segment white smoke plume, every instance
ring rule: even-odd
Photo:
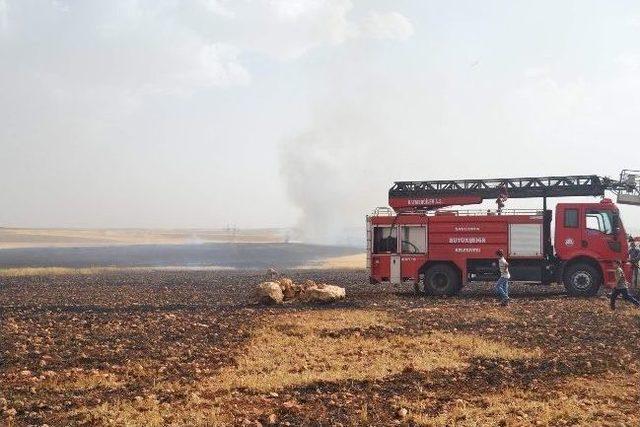
[[[281,157],[283,173],[288,193],[292,201],[301,211],[298,229],[304,241],[319,243],[353,243],[353,230],[364,226],[364,215],[377,204],[383,203],[386,189],[385,174],[379,172],[391,163],[393,158],[386,156],[384,147],[392,143],[386,132],[367,111],[337,111],[320,116],[312,127],[284,144]]]
[[[394,180],[418,178],[428,172],[432,176],[446,174],[445,162],[432,162],[429,157],[430,147],[438,137],[438,124],[434,125],[434,114],[427,95],[415,90],[414,84],[401,82],[389,83],[382,78],[366,71],[365,61],[361,65],[345,67],[342,81],[334,84],[330,92],[334,95],[317,104],[315,115],[306,129],[281,145],[281,170],[289,197],[300,210],[298,229],[304,241],[328,244],[364,245],[365,216],[378,206],[388,206],[387,192]]]
[[[413,35],[413,26],[405,16],[396,12],[381,12],[370,10],[359,20],[351,21],[344,28],[342,42],[351,40],[344,48],[345,56],[337,55],[325,64],[327,92],[331,94],[316,103],[314,110],[315,114],[308,128],[286,141],[281,148],[281,168],[289,198],[301,211],[298,225],[299,237],[306,242],[357,245],[364,244],[364,218],[375,206],[386,205],[386,191],[390,183],[394,155],[391,146],[403,136],[395,128],[400,125],[405,115],[402,104],[384,76],[374,72],[377,49],[362,49],[359,39],[379,40],[380,45],[405,41]],[[352,5],[346,1],[347,9]]]

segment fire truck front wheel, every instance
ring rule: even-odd
[[[460,280],[458,272],[451,266],[447,264],[439,264],[429,267],[424,276],[424,290],[427,295],[443,296],[444,295],[455,295],[460,289]]]
[[[586,263],[578,262],[567,267],[564,273],[564,285],[568,293],[575,296],[591,296],[596,294],[601,284],[602,280],[600,273],[594,266]]]

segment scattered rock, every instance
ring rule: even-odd
[[[288,400],[283,403],[282,406],[288,409],[289,409],[293,408],[297,406],[297,403],[293,400]]]
[[[277,418],[276,414],[270,414],[267,421],[269,425],[275,425],[277,422]]]
[[[315,281],[308,279],[304,281],[302,285],[303,290],[309,289],[310,288],[314,288],[318,286]]]
[[[283,302],[284,296],[281,288],[279,282],[264,282],[260,284],[259,283],[256,293],[260,301],[261,302],[267,304],[280,304]]]
[[[280,304],[284,301],[290,301],[297,300],[305,302],[316,302],[325,303],[343,299],[346,297],[345,289],[341,287],[322,283],[317,283],[311,280],[307,280],[301,285],[296,284],[289,278],[281,278],[274,281],[270,281],[259,284],[256,291],[259,301],[265,304]]]
[[[289,278],[282,278],[275,281],[280,285],[280,286],[283,292],[287,289],[289,289],[293,286],[294,282]]]
[[[301,295],[301,300],[308,302],[319,302],[323,303],[337,301],[345,298],[346,294],[344,288],[338,286],[321,284],[315,287],[311,287],[305,290]]]
[[[284,300],[289,300],[297,298],[301,294],[302,288],[294,283],[291,279],[287,278],[282,278],[277,281],[282,289]]]
[[[408,413],[408,410],[405,408],[400,408],[397,412],[396,414],[399,419],[403,419],[407,417]]]

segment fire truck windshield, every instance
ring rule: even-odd
[[[603,210],[591,209],[586,211],[586,229],[598,231],[608,235],[614,234],[614,230],[618,227],[614,227],[614,223],[613,212],[607,210]]]

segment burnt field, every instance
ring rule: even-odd
[[[620,301],[618,311],[611,313],[604,298],[580,299],[566,297],[561,289],[514,285],[512,306],[497,307],[488,286],[463,291],[457,298],[437,299],[415,296],[410,289],[368,285],[364,270],[299,270],[289,272],[294,281],[309,279],[345,286],[347,299],[331,306],[291,305],[264,307],[249,302],[253,286],[262,280],[262,272],[214,271],[165,271],[103,272],[98,274],[0,277],[0,424],[17,425],[409,425],[638,425],[640,421],[640,312]]]
[[[219,243],[185,244],[151,244],[94,246],[88,247],[37,247],[4,249],[0,250],[0,268],[35,268],[60,267],[67,268],[122,267],[169,267],[173,266],[190,267],[222,267],[246,269],[264,269],[268,267],[291,268],[309,265],[327,258],[347,256],[362,253],[361,248],[304,244],[300,243],[238,243],[224,242]]]

